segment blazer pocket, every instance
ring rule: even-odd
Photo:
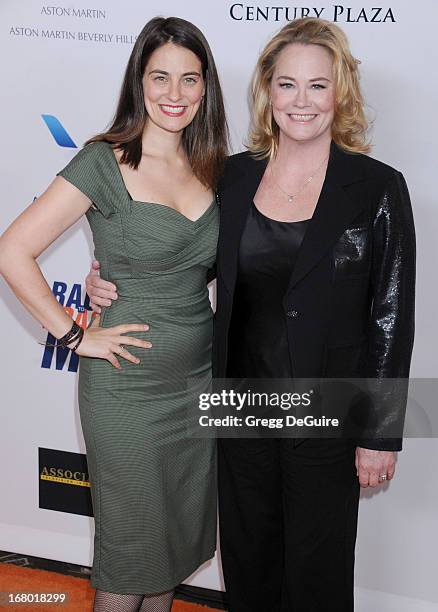
[[[358,278],[368,275],[371,261],[371,252],[370,231],[368,226],[360,226],[346,229],[334,246],[333,253],[335,276],[335,281],[347,278]]]
[[[355,336],[350,338],[346,338],[338,342],[336,341],[330,342],[328,345],[328,349],[333,349],[353,347],[358,345],[362,345],[366,339],[365,334],[360,336]]]
[[[370,274],[368,270],[361,271],[363,272],[349,273],[344,271],[335,275],[335,285],[344,285],[349,283],[361,282],[366,283],[370,276]]]
[[[353,378],[360,377],[361,373],[361,367],[363,352],[366,345],[366,337],[355,340],[347,340],[338,344],[331,344],[326,347],[325,358],[324,376],[330,378]]]

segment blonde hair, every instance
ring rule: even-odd
[[[304,18],[292,21],[286,25],[268,42],[258,60],[252,82],[252,121],[248,147],[257,157],[266,157],[276,155],[279,138],[279,129],[273,117],[270,101],[270,85],[276,62],[281,51],[289,44],[297,43],[306,45],[315,44],[320,45],[328,51],[333,59],[333,69],[335,85],[335,109],[332,127],[332,139],[344,150],[357,153],[366,153],[371,149],[366,136],[368,125],[364,110],[364,101],[360,88],[358,66],[361,62],[352,56],[346,35],[338,26],[326,20],[314,18]]]

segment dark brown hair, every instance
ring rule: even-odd
[[[136,169],[140,163],[142,152],[142,134],[148,116],[145,106],[142,81],[145,68],[153,51],[169,42],[192,51],[200,59],[205,86],[205,92],[203,100],[193,120],[184,130],[182,140],[183,146],[195,175],[206,187],[215,188],[220,177],[228,150],[228,131],[221,88],[213,56],[208,43],[201,31],[193,24],[185,20],[174,17],[167,18],[155,17],[144,26],[137,39],[128,62],[115,115],[110,126],[106,131],[91,138],[86,142],[105,141],[115,145],[122,153],[120,161]]]

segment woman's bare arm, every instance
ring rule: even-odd
[[[25,307],[54,337],[59,338],[66,334],[72,326],[72,320],[54,296],[37,263],[36,259],[64,232],[71,226],[87,211],[91,204],[90,199],[77,188],[62,177],[56,177],[43,194],[25,209],[0,237],[0,271],[15,294]],[[79,355],[83,354],[107,359],[116,367],[121,367],[113,353],[119,351],[119,346],[122,340],[124,345],[129,344],[149,348],[150,344],[135,338],[119,335],[131,331],[145,331],[147,325],[131,324],[104,329],[95,328],[87,330],[77,351]],[[139,361],[127,351],[122,349],[124,357],[133,362]]]
[[[85,213],[91,204],[90,200],[78,189],[61,177],[56,177],[44,193],[21,213],[0,238],[0,271],[18,298],[34,317],[51,333],[56,337],[62,337],[72,325],[71,319],[56,299],[37,264],[36,260],[53,242]]]

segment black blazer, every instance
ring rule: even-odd
[[[346,153],[332,141],[325,181],[313,216],[308,226],[283,302],[283,309],[286,320],[293,377],[316,378],[332,377],[353,378],[408,377],[414,336],[415,240],[413,219],[409,195],[403,175],[393,168],[366,155]],[[256,160],[247,151],[230,157],[218,189],[221,213],[217,260],[217,304],[213,348],[213,375],[217,378],[226,378],[228,332],[231,318],[240,239],[250,206],[266,167],[267,160]],[[401,450],[401,439],[364,440],[361,446],[384,450]]]

